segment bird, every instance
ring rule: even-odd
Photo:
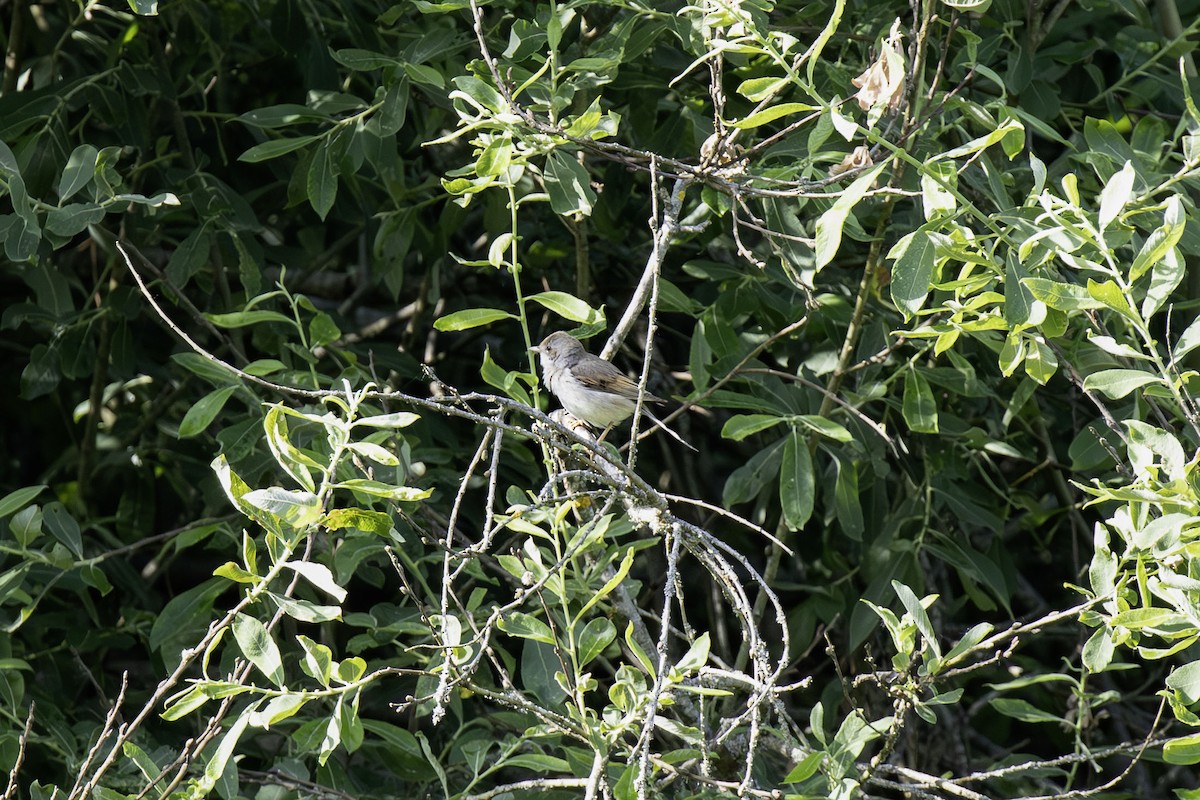
[[[531,350],[538,354],[545,383],[568,412],[589,425],[604,429],[605,434],[612,427],[630,417],[635,410],[640,387],[611,363],[588,352],[580,341],[566,333],[559,331],[550,334]],[[695,451],[693,447],[646,409],[642,412],[656,425],[686,446]],[[667,401],[648,392],[641,392],[644,402],[662,404]]]

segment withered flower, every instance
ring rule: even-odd
[[[896,111],[902,103],[905,83],[904,60],[899,46],[901,38],[899,18],[894,24],[888,37],[883,43],[877,58],[863,73],[852,81],[853,85],[860,88],[854,97],[864,111],[874,107],[884,106],[891,111]]]
[[[828,173],[830,177],[836,177],[850,170],[872,166],[873,162],[870,153],[870,149],[866,146],[860,145],[844,157],[841,162],[831,167]]]

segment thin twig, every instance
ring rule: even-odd
[[[18,750],[13,765],[9,771],[6,789],[0,800],[12,800],[18,788],[17,779],[26,754],[28,740],[36,714],[36,702],[31,701],[22,733],[18,741]]]

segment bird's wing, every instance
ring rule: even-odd
[[[589,389],[607,392],[631,399],[636,399],[638,395],[638,384],[629,378],[609,362],[600,360],[600,364],[594,364],[594,374],[588,375],[581,378],[577,378],[582,385]],[[646,391],[644,397],[647,402],[656,403],[665,403],[663,399]]]

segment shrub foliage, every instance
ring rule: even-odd
[[[1077,797],[1113,792],[1193,798],[1200,751],[1200,497],[1198,136],[1195,0],[1023,3],[1016,0],[593,2],[77,0],[10,5],[0,109],[0,225],[6,425],[0,431],[0,759],[9,798],[720,797]],[[673,403],[666,420],[697,447],[690,453],[640,419],[599,439],[556,412],[527,349],[552,330],[569,330]]]

